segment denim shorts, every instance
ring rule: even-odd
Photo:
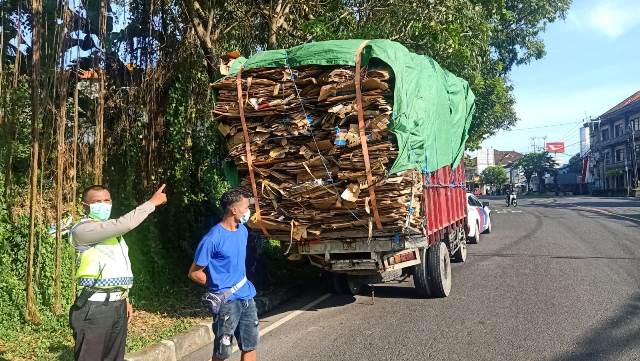
[[[215,335],[213,352],[216,357],[221,359],[225,359],[231,357],[233,346],[233,335],[237,339],[238,346],[241,351],[251,351],[256,349],[259,342],[258,319],[256,306],[253,298],[246,300],[236,300],[228,302],[222,305],[218,315],[214,318],[213,327],[213,331]]]

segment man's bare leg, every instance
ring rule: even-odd
[[[257,357],[257,351],[255,350],[251,350],[253,351],[242,352],[241,357],[241,361],[256,361]]]
[[[256,361],[257,359],[257,351],[255,350],[251,350],[253,351],[243,352],[241,354],[241,361]],[[212,360],[213,361],[225,361],[225,359],[220,359],[214,356],[213,355]]]

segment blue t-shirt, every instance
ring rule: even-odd
[[[248,230],[244,225],[239,224],[236,231],[230,231],[224,228],[221,224],[217,224],[201,240],[196,250],[194,258],[194,263],[201,267],[206,267],[205,270],[207,277],[207,287],[212,292],[219,292],[230,288],[237,284],[242,278],[246,276],[246,269],[245,265]],[[255,286],[248,280],[242,287],[229,298],[229,300],[243,300],[253,298],[256,294]]]

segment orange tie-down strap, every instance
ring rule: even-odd
[[[365,132],[365,127],[362,96],[361,87],[361,58],[362,52],[368,41],[364,41],[360,45],[356,53],[355,85],[358,121],[359,132],[367,178],[368,190],[375,223],[378,230],[382,230],[383,228],[377,207],[375,188],[372,175],[368,150],[367,139]]]
[[[242,92],[242,66],[238,71],[236,81],[237,85],[238,101],[240,119],[242,124],[243,133],[245,141],[246,155],[248,166],[250,180],[255,203],[255,207],[256,221],[261,230],[264,235],[269,236],[270,235],[262,222],[259,201],[259,195],[257,189],[255,178],[251,148],[248,130],[244,113],[244,104]]]

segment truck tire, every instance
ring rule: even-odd
[[[449,251],[445,243],[439,242],[429,248],[427,254],[427,270],[429,285],[432,296],[440,298],[449,296],[451,289],[451,268]]]
[[[332,292],[336,294],[348,295],[352,294],[349,286],[347,280],[347,276],[343,274],[336,273],[332,273],[331,278]]]
[[[427,261],[428,253],[428,248],[422,248],[419,250],[421,258],[421,263],[412,267],[413,271],[413,276],[414,286],[418,294],[423,297],[431,297],[431,292],[428,279],[429,278],[428,271]]]
[[[360,294],[366,284],[358,277],[356,276],[351,276],[347,275],[346,277],[346,281],[348,289],[348,294],[355,295],[353,296]]]
[[[454,261],[461,263],[465,262],[467,257],[467,244],[465,239],[461,239],[460,245],[458,249],[453,256]]]

